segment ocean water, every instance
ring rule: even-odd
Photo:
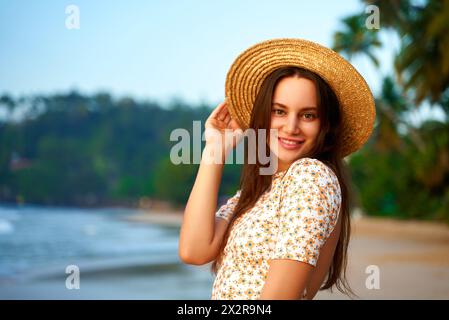
[[[0,207],[0,299],[209,299],[213,278],[207,266],[191,266],[183,264],[179,259],[177,252],[179,228],[131,222],[126,218],[139,211],[131,209],[89,209],[29,206],[4,206]],[[68,278],[73,272],[73,265],[79,272],[79,288],[74,288],[67,284]]]

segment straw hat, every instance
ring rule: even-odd
[[[323,78],[328,83],[335,93],[339,101],[343,120],[343,157],[357,150],[364,144],[371,134],[375,118],[375,106],[372,94],[364,79],[350,63],[334,51],[313,42],[301,39],[287,38],[281,38],[264,41],[256,44],[247,49],[238,56],[229,69],[226,80],[225,92],[228,109],[231,115],[239,124],[244,131],[248,128],[252,109],[258,92],[264,79],[274,70],[283,66],[297,66],[314,72]]]

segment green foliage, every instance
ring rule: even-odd
[[[407,146],[402,152],[395,151],[383,152],[379,151],[374,148],[366,148],[354,154],[349,161],[354,183],[357,187],[357,193],[360,199],[361,205],[368,214],[401,218],[434,219],[449,221],[448,211],[449,207],[448,197],[449,191],[449,168],[445,162],[435,159],[435,155],[442,154],[438,152],[432,154],[431,152],[421,153],[404,137],[404,141]],[[445,151],[449,150],[449,145],[445,145]],[[449,135],[446,133],[446,140]]]
[[[171,162],[169,157],[167,157],[160,161],[155,170],[154,186],[157,197],[161,199],[173,201],[177,205],[186,203],[190,194],[198,168],[198,165],[188,164],[180,164],[176,165]]]
[[[395,1],[363,0],[365,4],[377,5],[381,14],[381,29],[396,33],[400,42],[400,49],[394,58],[394,67],[395,75],[384,77],[380,96],[376,98],[377,119],[373,134],[366,146],[350,157],[349,163],[360,204],[368,214],[404,218],[431,219],[444,220],[449,223],[449,60],[448,52],[449,36],[449,1],[430,0],[417,2],[406,0]],[[334,48],[349,58],[353,55],[364,55],[372,61],[374,66],[378,66],[374,51],[381,45],[378,41],[379,37],[364,26],[365,12],[343,19],[344,30],[334,33]],[[423,122],[417,127],[409,122],[406,115],[422,106],[423,101],[441,109],[445,114],[445,118],[440,121],[428,120]]]
[[[75,92],[65,95],[22,97],[16,100],[5,94],[0,101],[0,107],[10,108],[24,104],[40,107],[31,108],[21,123],[5,122],[0,125],[0,201],[17,201],[21,199],[26,203],[36,203],[56,205],[95,205],[135,201],[142,197],[162,199],[178,204],[187,201],[199,165],[189,164],[173,165],[169,159],[170,149],[178,142],[170,141],[170,133],[177,128],[184,128],[191,134],[190,145],[193,141],[193,120],[199,121],[203,124],[212,109],[204,105],[194,108],[176,100],[167,109],[152,102],[137,102],[130,98],[124,98],[116,101],[109,94],[101,93],[88,97]],[[224,193],[233,190],[238,182],[239,172],[225,170],[223,185]]]

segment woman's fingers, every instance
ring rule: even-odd
[[[227,126],[231,120],[231,117],[229,113],[227,113],[224,119],[224,121],[226,124]]]
[[[218,119],[222,121],[225,120],[226,116],[228,115],[228,111],[226,105],[224,105],[222,109],[220,111],[218,117]]]
[[[225,101],[224,101],[218,105],[212,112],[210,115],[213,119],[215,117],[219,118],[218,117],[222,111],[225,105]]]
[[[238,130],[238,129],[242,131],[243,131],[235,119],[232,118],[229,124],[229,126],[234,130]]]
[[[216,107],[211,114],[209,119],[209,123],[215,128],[220,130],[227,129],[232,129],[233,133],[232,134],[235,140],[239,141],[243,135],[243,131],[241,129],[239,125],[236,121],[231,115],[227,107],[226,100],[225,100]]]

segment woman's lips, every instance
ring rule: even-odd
[[[286,139],[278,138],[278,140],[282,147],[289,150],[295,150],[301,148],[301,145],[302,147],[304,141],[294,141]]]

